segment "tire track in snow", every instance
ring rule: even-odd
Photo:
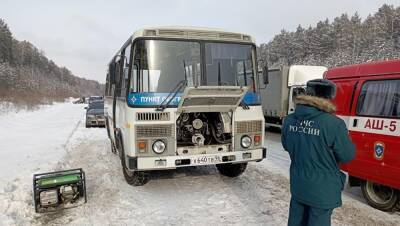
[[[68,136],[65,142],[62,146],[65,151],[65,157],[58,161],[54,168],[54,170],[60,170],[65,169],[66,164],[64,160],[62,160],[71,155],[70,150],[72,147],[71,148],[70,144],[74,135],[78,130],[82,122],[82,118],[78,120],[75,126]]]
[[[72,137],[78,129],[82,121],[82,119],[80,119],[76,124],[74,128],[68,136],[65,143],[64,142],[63,147],[68,153],[67,146],[71,140]]]

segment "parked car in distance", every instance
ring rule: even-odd
[[[102,101],[103,99],[103,97],[101,96],[90,96],[88,100],[88,104],[90,104],[95,101]]]
[[[84,97],[80,97],[80,98],[74,101],[73,100],[73,104],[82,104],[86,102],[86,98]]]
[[[86,128],[97,126],[98,127],[105,127],[105,123],[104,106],[104,101],[102,100],[98,100],[91,102],[87,108],[86,106]]]

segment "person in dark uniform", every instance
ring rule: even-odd
[[[290,203],[288,224],[289,226],[306,225],[315,225],[320,226],[331,225],[331,216],[333,209],[342,206],[341,195],[346,180],[346,176],[339,168],[339,163],[345,163],[353,159],[355,155],[355,148],[349,137],[347,128],[343,120],[334,115],[335,107],[331,100],[336,95],[336,88],[335,84],[328,80],[322,79],[317,79],[307,82],[306,94],[296,97],[296,107],[295,112],[285,117],[282,129],[282,144],[284,148],[289,154],[291,159],[290,172],[290,183],[291,199]]]

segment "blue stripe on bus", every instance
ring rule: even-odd
[[[261,103],[260,98],[260,94],[258,93],[251,92],[247,92],[244,97],[243,99],[245,104],[246,103],[248,105],[259,105]]]
[[[130,93],[128,96],[128,101],[129,105],[138,106],[136,107],[156,106],[160,104],[168,97],[169,93]],[[244,97],[244,102],[248,105],[255,105],[260,104],[260,95],[256,93],[250,92],[248,92]],[[170,102],[169,106],[178,106],[180,100],[183,93],[177,93],[177,94],[174,99]]]
[[[160,104],[166,99],[169,94],[170,93],[130,93],[128,96],[128,102],[130,105],[139,106],[155,106]],[[174,99],[170,102],[169,106],[178,106],[180,100],[182,95],[182,93],[177,93],[177,94]],[[172,93],[171,96],[172,98]]]

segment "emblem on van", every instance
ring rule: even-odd
[[[378,141],[374,143],[374,157],[378,160],[382,160],[384,156],[385,144],[382,142]]]

